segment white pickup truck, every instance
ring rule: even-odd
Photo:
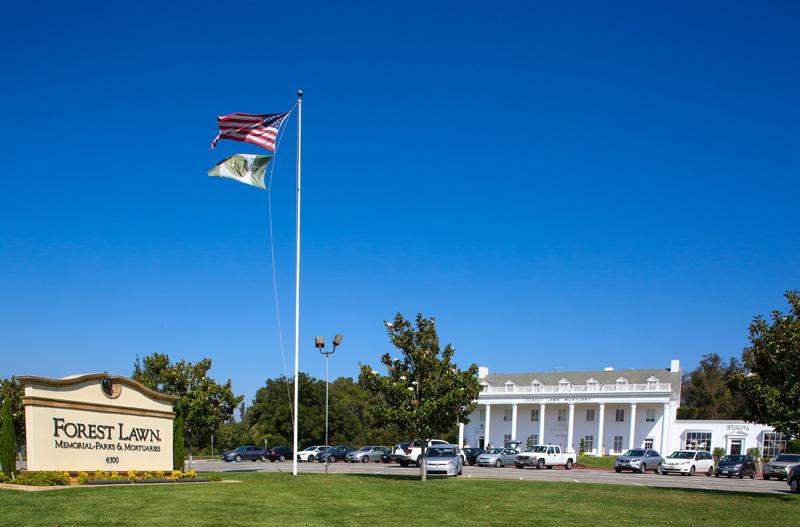
[[[526,466],[532,466],[538,469],[549,468],[556,466],[562,466],[567,470],[571,469],[575,460],[575,454],[562,452],[560,446],[554,445],[537,445],[529,452],[525,452],[517,455],[514,461],[515,466],[520,469]]]

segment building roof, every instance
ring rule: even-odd
[[[661,383],[671,383],[672,391],[676,397],[680,394],[681,372],[671,372],[668,367],[660,369],[639,369],[587,371],[561,372],[497,373],[487,375],[479,380],[486,381],[490,386],[501,387],[510,381],[519,386],[528,386],[537,380],[543,385],[557,386],[562,379],[566,379],[571,385],[585,385],[589,379],[595,379],[600,385],[616,383],[618,379],[623,378],[630,384],[646,384],[649,378],[654,377]]]

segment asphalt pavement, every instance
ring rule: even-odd
[[[461,477],[469,479],[502,479],[532,481],[554,481],[581,484],[592,483],[674,488],[776,494],[786,494],[790,491],[785,481],[756,479],[718,478],[701,475],[689,476],[628,473],[617,473],[606,470],[575,469],[570,470],[558,469],[549,469],[539,470],[532,468],[518,469],[514,467],[493,468],[489,467],[465,466]],[[254,462],[248,461],[227,463],[220,461],[193,461],[192,469],[202,471],[229,472],[292,472],[292,462]],[[350,463],[339,462],[329,465],[329,474],[415,475],[419,474],[419,469],[415,467],[404,468],[396,464],[370,463]],[[324,463],[300,462],[298,466],[298,473],[324,473]]]

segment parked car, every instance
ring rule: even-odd
[[[455,445],[437,445],[428,449],[425,456],[426,470],[428,474],[443,474],[449,476],[457,476],[462,474],[463,468],[463,459],[461,455],[459,447]]]
[[[477,457],[481,454],[485,452],[482,448],[477,447],[473,448],[466,448],[462,450],[466,458],[466,463],[470,465],[474,465],[476,463]]]
[[[332,446],[326,450],[321,451],[316,454],[316,460],[319,462],[323,462],[327,459],[329,463],[334,463],[337,461],[344,461],[348,453],[354,451],[354,447],[344,445]]]
[[[298,461],[302,461],[311,462],[315,461],[317,454],[322,451],[330,447],[314,445],[316,446],[310,446],[303,450],[298,453],[297,456]]]
[[[712,455],[708,452],[704,451],[686,450],[680,450],[674,452],[667,457],[662,464],[662,474],[678,473],[691,476],[696,473],[705,473],[708,477],[714,473],[714,461]]]
[[[636,472],[643,473],[650,469],[660,474],[662,466],[663,459],[657,451],[650,449],[632,449],[615,459],[614,466],[615,471],[619,473],[625,470],[630,470]]]
[[[225,462],[240,462],[245,460],[256,461],[266,461],[267,458],[265,448],[254,446],[242,446],[230,451],[223,452],[222,457]]]
[[[386,447],[378,446],[365,446],[359,449],[349,452],[344,459],[348,462],[358,462],[367,463],[371,461],[381,461],[381,456],[389,451]]]
[[[266,455],[270,462],[278,461],[281,462],[285,461],[287,459],[291,459],[293,455],[291,447],[285,446],[277,446],[267,450]]]
[[[800,465],[794,465],[787,474],[787,482],[790,488],[791,492],[796,494],[800,493]]]
[[[515,449],[505,448],[493,448],[480,454],[476,459],[476,463],[480,466],[490,466],[501,467],[514,464],[516,458],[519,453],[519,451]]]
[[[399,462],[399,456],[405,456],[405,449],[409,447],[410,443],[403,442],[405,443],[399,443],[393,447],[388,455],[388,459],[383,462]]]
[[[764,465],[762,470],[763,479],[768,480],[772,477],[778,478],[780,480],[787,478],[789,470],[794,466],[800,465],[800,454],[780,454]]]
[[[752,480],[755,476],[757,471],[755,461],[750,455],[726,455],[719,460],[718,464],[714,470],[715,477],[726,476],[729,478],[733,476],[737,476],[741,479],[748,474]]]
[[[535,445],[531,451],[517,455],[513,462],[516,467],[521,469],[527,466],[534,466],[538,469],[551,468],[554,466],[563,466],[567,470],[571,469],[575,460],[575,454],[562,452],[560,446],[556,445]]]
[[[405,467],[413,463],[419,465],[419,457],[421,453],[422,441],[418,440],[409,444],[404,450],[402,454],[399,452],[397,458],[401,466]],[[436,439],[431,439],[428,443],[428,448],[439,445],[445,446],[450,444],[448,442]]]

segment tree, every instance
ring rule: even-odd
[[[678,419],[740,419],[745,412],[745,401],[740,395],[732,391],[727,382],[727,376],[739,366],[733,358],[727,366],[723,362],[720,356],[715,353],[711,353],[703,356],[697,368],[684,376],[681,389],[681,405],[678,411]]]
[[[790,290],[784,293],[790,307],[789,312],[784,314],[777,310],[773,311],[770,317],[771,323],[760,315],[755,317],[749,327],[749,339],[751,344],[743,350],[741,367],[729,375],[730,386],[747,400],[745,417],[751,421],[768,424],[778,431],[794,437],[800,437],[800,290]]]
[[[183,471],[185,462],[185,439],[183,418],[180,411],[178,409],[173,425],[173,469]]]
[[[142,365],[137,357],[132,378],[157,391],[179,396],[178,406],[189,441],[190,456],[193,446],[201,439],[207,441],[220,424],[228,420],[242,401],[244,396],[234,396],[230,379],[224,384],[218,384],[207,375],[212,363],[210,359],[205,358],[194,364],[182,360],[173,364],[166,354],[155,353],[144,358]]]
[[[455,350],[449,343],[441,350],[434,319],[417,314],[414,326],[398,312],[392,322],[384,322],[391,342],[402,354],[402,358],[393,358],[388,352],[379,359],[388,371],[386,375],[379,374],[367,365],[361,365],[361,373],[367,389],[380,398],[372,408],[380,423],[395,426],[402,434],[421,441],[420,468],[422,481],[426,480],[425,451],[429,440],[452,429],[459,422],[469,422],[468,415],[475,409],[480,387],[477,377],[478,367],[474,363],[467,370],[460,370],[452,361]]]
[[[293,437],[292,400],[290,396],[293,391],[293,382],[284,376],[273,379],[268,379],[265,386],[257,390],[252,403],[247,412],[250,423],[250,432],[261,441],[266,439],[269,445],[291,445]],[[322,444],[324,437],[324,383],[300,371],[299,400],[300,427],[298,440],[300,444]]]
[[[11,410],[14,428],[16,434],[15,438],[18,445],[23,445],[25,442],[25,415],[22,400],[24,389],[21,382],[13,377],[8,379],[0,379],[0,404],[4,404],[6,400],[11,400]]]
[[[16,447],[13,417],[11,409],[11,399],[7,398],[4,402],[2,408],[2,413],[0,416],[2,426],[0,429],[0,465],[4,474],[10,479],[16,471]]]

